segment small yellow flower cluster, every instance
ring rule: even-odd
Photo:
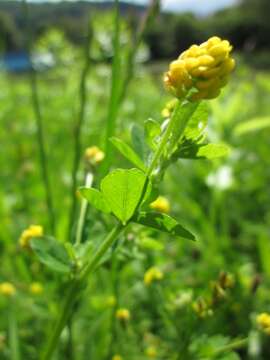
[[[162,110],[161,115],[165,118],[169,118],[172,114],[178,101],[176,98],[173,99],[167,102],[165,106]]]
[[[23,231],[19,239],[19,243],[22,248],[29,248],[29,243],[32,238],[37,237],[43,236],[43,227],[38,225],[30,225],[27,229]]]
[[[193,309],[197,315],[201,318],[205,318],[213,315],[213,311],[210,307],[206,300],[202,297],[197,300],[197,301],[192,304]]]
[[[260,313],[256,318],[256,322],[258,325],[263,331],[265,333],[268,335],[270,335],[270,314],[266,313]]]
[[[105,155],[103,151],[96,146],[94,146],[86,148],[84,157],[85,157],[86,162],[89,163],[94,166],[95,165],[99,164],[104,159]]]
[[[121,321],[125,322],[129,321],[131,316],[130,317],[130,313],[128,309],[123,308],[119,308],[116,312],[116,318],[120,320]]]
[[[156,358],[157,356],[157,350],[154,346],[150,346],[146,348],[145,351],[145,355],[149,358]]]
[[[113,356],[112,359],[113,360],[123,360],[122,356],[118,354],[117,354]]]
[[[155,201],[150,204],[150,208],[152,208],[154,210],[165,213],[169,213],[170,211],[170,204],[167,198],[163,197],[164,196],[159,196]]]
[[[144,275],[144,281],[145,285],[149,286],[153,281],[158,281],[162,280],[164,276],[163,272],[156,267],[152,267],[146,271]]]
[[[230,55],[232,47],[228,40],[223,40],[216,36],[209,38],[206,42],[199,45],[193,45],[187,50],[181,54],[177,60],[173,61],[170,65],[169,71],[165,74],[164,81],[166,88],[176,97],[181,98],[185,96],[192,88],[197,90],[192,94],[190,100],[195,101],[205,99],[212,99],[218,96],[222,87],[226,85],[230,74],[235,66],[235,61]]]
[[[2,282],[4,283],[0,283],[0,294],[4,295],[5,296],[10,297],[14,295],[15,295],[16,291],[15,286],[12,284],[8,282]]]
[[[34,295],[41,295],[39,294],[43,293],[44,289],[42,284],[38,282],[34,282],[30,284],[29,289],[30,293]]]

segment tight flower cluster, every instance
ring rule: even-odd
[[[190,100],[195,101],[205,99],[212,99],[218,96],[222,87],[226,85],[230,74],[235,66],[235,61],[230,55],[232,47],[228,40],[223,40],[216,36],[199,45],[193,45],[179,56],[177,60],[173,61],[170,65],[169,71],[165,74],[164,81],[166,88],[175,96],[179,98],[184,97],[192,88],[195,91],[190,95]]]
[[[23,248],[29,248],[29,243],[31,239],[35,237],[39,237],[43,236],[43,227],[38,225],[30,225],[27,229],[23,231],[20,237],[19,242],[20,246]]]

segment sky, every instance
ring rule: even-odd
[[[196,13],[201,15],[205,15],[220,9],[236,4],[240,0],[162,0],[162,6],[164,10],[173,11],[180,11],[178,12],[187,11],[192,11]],[[145,4],[149,3],[149,0],[124,0],[127,2],[138,4]],[[31,0],[29,1],[36,2],[46,1],[51,2],[58,2],[62,0]],[[75,0],[64,0],[67,1],[77,1]],[[97,1],[103,1],[101,0],[94,0]]]

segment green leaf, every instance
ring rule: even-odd
[[[146,171],[146,167],[141,159],[135,152],[131,147],[121,140],[115,137],[112,137],[110,140],[112,143],[122,155],[126,158],[137,167],[144,171]]]
[[[270,117],[268,116],[264,116],[266,117],[257,117],[239,124],[234,128],[234,131],[235,135],[241,135],[252,132],[264,129],[268,127],[270,127]]]
[[[174,125],[172,130],[172,134],[168,148],[168,153],[170,154],[174,149],[176,145],[181,139],[181,135],[193,114],[198,106],[198,102],[191,102],[185,101],[185,102],[177,104],[172,116]]]
[[[145,139],[147,143],[151,149],[155,150],[157,145],[155,141],[156,138],[160,136],[162,130],[160,124],[156,121],[152,119],[149,119],[145,121],[144,126],[144,131]]]
[[[149,149],[147,145],[144,140],[144,131],[141,126],[138,125],[134,123],[131,129],[131,138],[133,147],[135,151],[143,161],[146,161],[148,157],[149,151]]]
[[[209,109],[207,103],[205,102],[201,102],[196,109],[189,120],[186,128],[184,133],[184,137],[189,140],[193,140],[193,141],[197,139],[201,136],[205,129],[207,125],[209,113]]]
[[[198,159],[207,159],[211,160],[217,158],[227,156],[230,152],[230,148],[227,146],[223,144],[190,144],[192,145],[184,146],[180,147],[180,151],[175,153],[174,158]]]
[[[140,240],[140,243],[139,243],[142,248],[148,249],[156,251],[160,251],[164,250],[164,245],[160,242],[156,240],[151,238],[145,237]]]
[[[34,252],[37,256],[41,262],[51,269],[57,272],[64,273],[69,273],[71,270],[72,263],[71,265],[70,259],[64,245],[52,237],[43,236],[45,237],[33,238],[31,241],[31,247]]]
[[[110,213],[111,211],[107,203],[105,202],[104,197],[102,193],[96,189],[92,188],[82,187],[79,189],[80,194],[92,205],[97,209],[105,213]]]
[[[141,170],[137,169],[116,169],[109,174],[102,180],[101,185],[101,190],[105,200],[116,217],[124,224],[132,217],[141,198],[146,178],[145,174]]]
[[[142,225],[150,227],[160,231],[168,233],[172,235],[191,240],[195,240],[194,235],[187,230],[174,219],[168,215],[163,213],[153,212],[141,212],[135,217],[131,220]]]

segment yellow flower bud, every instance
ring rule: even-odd
[[[31,294],[36,295],[41,295],[39,294],[43,293],[44,289],[42,284],[38,282],[34,282],[30,284],[29,290]]]
[[[214,98],[218,96],[222,87],[227,83],[228,77],[234,68],[235,66],[235,61],[230,56],[230,52],[232,51],[232,47],[229,41],[220,39],[219,37],[213,37],[200,45],[193,45],[187,50],[180,55],[178,59],[170,64],[169,70],[164,77],[164,82],[167,89],[176,97],[181,98],[188,96],[190,100],[195,101]],[[193,90],[191,96],[188,95],[190,90]]]
[[[104,159],[105,155],[103,151],[101,150],[96,146],[91,146],[93,147],[88,147],[85,151],[85,160],[91,164],[92,165],[96,165],[98,164]]]
[[[150,207],[155,210],[158,211],[165,213],[169,213],[170,211],[170,204],[167,198],[163,197],[164,196],[159,196],[155,201],[150,204]]]
[[[22,248],[29,248],[30,242],[31,239],[35,237],[39,237],[43,236],[43,227],[38,225],[30,225],[27,229],[23,231],[19,239],[19,243]]]
[[[157,356],[157,350],[154,346],[150,346],[146,348],[145,351],[145,355],[150,358],[156,358]]]
[[[170,102],[167,102],[161,113],[164,118],[169,118],[172,114],[178,101],[175,97],[174,99],[169,101]]]
[[[113,360],[123,360],[122,356],[121,356],[118,354],[117,354],[113,356],[112,359]]]
[[[145,285],[149,286],[153,281],[158,281],[162,280],[164,276],[163,272],[156,267],[152,267],[146,271],[144,275],[144,281]]]
[[[120,320],[120,321],[124,321],[125,322],[129,321],[131,316],[130,317],[130,313],[128,309],[123,308],[119,308],[116,312],[116,318]]]
[[[266,313],[260,313],[256,318],[256,322],[259,327],[260,327],[263,332],[269,335],[270,335],[270,314]]]
[[[14,286],[14,285],[8,282],[2,282],[4,283],[0,283],[0,294],[1,294],[7,297],[11,297],[11,296],[15,295],[16,291],[15,287]]]

